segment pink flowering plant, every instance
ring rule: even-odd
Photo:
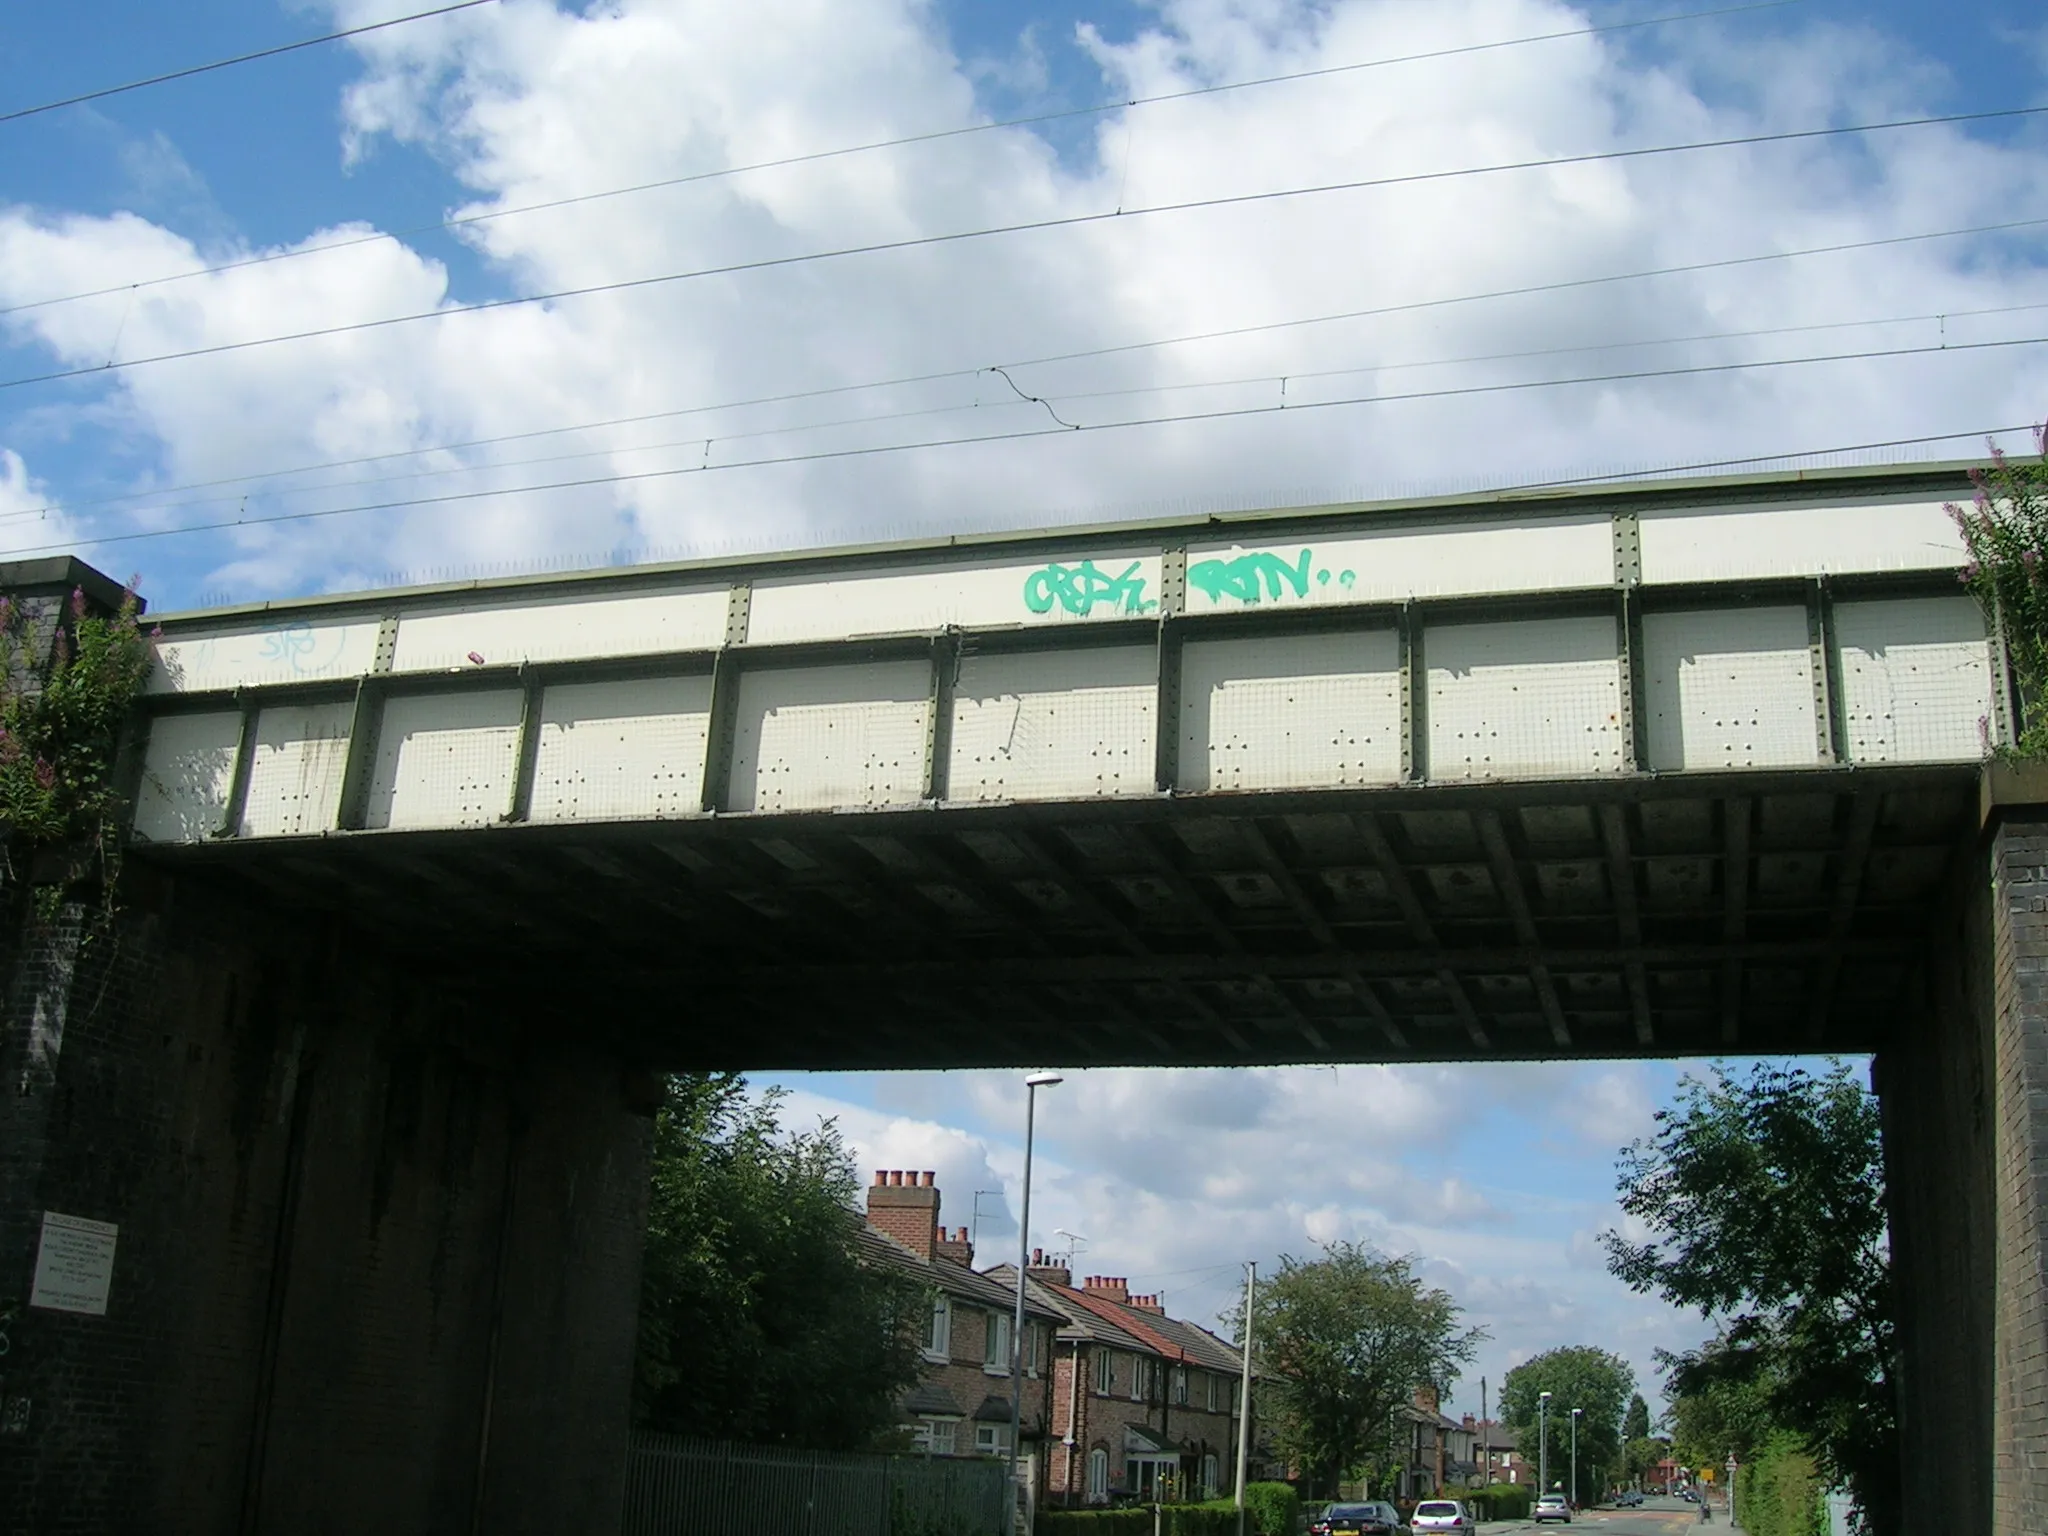
[[[142,632],[132,588],[111,617],[91,612],[82,590],[75,590],[55,618],[54,632],[13,599],[0,596],[0,820],[14,839],[29,846],[88,844],[106,868],[111,864],[111,832],[117,808],[114,761],[122,727],[155,662],[155,634]]]
[[[2006,656],[2019,688],[2022,717],[2014,756],[2048,757],[2048,609],[2048,464],[2048,425],[2035,430],[2037,457],[2013,459],[1991,443],[1989,466],[1970,472],[1977,493],[1969,509],[1951,503],[1946,509],[1962,534],[1967,556],[1960,578],[1982,605],[1988,623],[2001,632]]]

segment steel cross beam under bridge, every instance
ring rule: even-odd
[[[1982,760],[2011,735],[2009,670],[1956,574],[1963,553],[1943,502],[1969,493],[1962,466],[1857,469],[1299,509],[344,595],[170,616],[132,760],[135,857],[337,915],[485,994],[558,995],[567,1014],[653,1065],[813,1066],[1466,1059],[1878,1047],[1944,902],[1956,853],[1976,834]]]

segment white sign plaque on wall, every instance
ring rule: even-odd
[[[36,1308],[99,1315],[106,1313],[118,1231],[117,1225],[49,1211],[45,1211],[29,1305]]]

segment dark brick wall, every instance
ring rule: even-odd
[[[80,945],[81,912],[46,930],[1,921],[6,1006],[0,1029],[0,1308],[26,1300],[43,1209],[120,1223],[112,1293],[105,1318],[23,1311],[7,1322],[0,1399],[28,1399],[26,1432],[0,1435],[0,1531],[456,1531],[555,1531],[616,1530],[634,1333],[649,1124],[626,1110],[617,1066],[575,1044],[573,1020],[473,1015],[417,975],[360,951],[342,928],[244,908],[197,885],[165,885],[133,865],[116,929]]]
[[[1998,1220],[1994,1290],[1993,1529],[2000,1536],[2028,1536],[2048,1530],[2048,1239],[2043,1220],[2048,1220],[2048,809],[2031,807],[2006,813],[1992,842],[1995,1013],[1992,1022],[1994,1190]]]

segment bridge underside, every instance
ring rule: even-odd
[[[498,828],[136,848],[133,857],[242,885],[271,905],[329,911],[480,994],[550,999],[593,1036],[655,1066],[782,1068],[1526,1059],[1880,1048],[1979,815],[1976,765],[1757,772],[1305,793],[1150,797],[1095,802]]]

